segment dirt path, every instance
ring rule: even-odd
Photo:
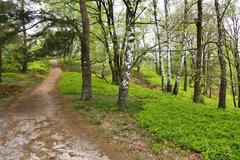
[[[4,111],[0,111],[0,160],[56,160],[108,160],[109,158],[98,149],[95,144],[91,144],[84,136],[80,136],[77,132],[72,132],[75,130],[74,125],[69,125],[64,114],[61,110],[62,106],[56,97],[56,85],[62,73],[61,69],[57,67],[56,61],[52,61],[53,67],[48,77],[38,86],[25,96],[15,102]]]

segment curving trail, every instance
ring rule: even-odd
[[[80,136],[73,132],[65,120],[65,116],[61,111],[61,104],[56,97],[56,85],[62,73],[61,69],[57,67],[57,62],[53,60],[52,62],[52,68],[50,74],[44,81],[25,96],[13,103],[9,108],[4,111],[0,112],[0,160],[73,160],[108,160],[109,158],[101,153],[95,145],[90,143],[87,139]]]

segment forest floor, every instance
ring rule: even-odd
[[[47,78],[43,82],[21,97],[12,102],[9,107],[1,109],[0,114],[0,158],[6,160],[35,160],[42,159],[51,160],[60,159],[69,160],[73,159],[78,160],[84,159],[99,160],[105,160],[109,159],[120,160],[135,159],[133,154],[127,153],[118,145],[114,143],[107,142],[105,137],[92,125],[88,123],[85,119],[75,112],[71,112],[68,107],[61,102],[61,97],[56,90],[57,83],[62,73],[61,69],[57,67],[56,61],[53,61],[53,66]]]

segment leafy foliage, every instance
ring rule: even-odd
[[[41,74],[47,74],[49,72],[49,68],[50,68],[48,60],[38,60],[40,61],[35,61],[30,63],[29,66],[29,68],[28,68],[30,71],[37,72]]]

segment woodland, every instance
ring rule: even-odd
[[[56,86],[58,91],[64,98],[74,111],[79,112],[89,118],[94,125],[103,130],[103,134],[111,135],[117,143],[128,146],[126,150],[135,150],[138,159],[176,159],[180,158],[193,159],[235,160],[240,159],[240,109],[240,13],[240,2],[236,0],[0,0],[0,109],[4,110],[9,102],[14,98],[26,94],[26,90],[42,82],[55,66],[50,64],[50,60],[55,59],[63,72]],[[140,150],[136,144],[128,148],[137,136],[141,138],[136,139],[144,149]],[[106,123],[111,125],[106,128]]]

